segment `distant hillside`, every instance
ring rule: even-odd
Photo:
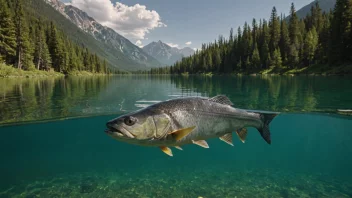
[[[32,0],[30,1],[25,1],[28,5],[25,7],[28,12],[32,12],[32,15],[37,16],[51,20],[73,41],[79,45],[86,47],[91,51],[95,53],[99,56],[106,59],[109,66],[128,71],[142,69],[146,69],[159,66],[161,65],[157,60],[145,53],[132,43],[109,28],[103,27],[92,18],[88,16],[85,12],[71,6],[67,6],[61,2],[56,0]],[[97,26],[99,26],[102,31],[105,31],[110,34],[109,37],[105,37],[105,40],[102,40],[103,36],[99,37],[98,35],[94,36],[82,26],[81,29],[76,25],[78,21],[73,21],[69,16],[81,17],[90,20],[89,22]],[[63,15],[61,11],[67,12],[67,15]],[[51,6],[57,6],[56,9]],[[125,46],[124,50],[121,49]]]
[[[194,54],[194,50],[188,47],[186,47],[182,49],[174,48],[176,47],[171,47],[168,45],[159,40],[158,42],[152,42],[149,44],[143,47],[143,50],[147,53],[155,58],[160,62],[166,65],[171,65],[182,59],[182,57],[187,57],[193,54]]]
[[[311,11],[311,7],[313,6],[318,2],[320,7],[322,10],[323,11],[327,12],[334,8],[336,1],[337,0],[316,0],[298,10],[296,13],[299,18],[303,18]]]

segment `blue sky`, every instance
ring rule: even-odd
[[[121,22],[115,21],[101,23],[111,27],[129,39],[134,43],[138,42],[141,46],[146,45],[152,41],[156,41],[160,40],[166,43],[170,43],[183,47],[188,46],[192,48],[200,48],[201,44],[213,41],[221,34],[227,37],[232,26],[236,32],[238,27],[243,25],[245,21],[251,23],[253,18],[269,18],[272,7],[276,6],[278,12],[288,15],[291,2],[295,4],[297,10],[311,2],[311,0],[222,0],[215,1],[207,0],[122,0],[119,3],[126,6],[123,10],[131,10],[125,15],[143,13],[153,17],[153,21],[132,21],[129,23],[125,21],[117,25],[113,24]],[[99,12],[92,11],[94,6],[91,2],[94,0],[73,0],[73,4],[85,11],[94,18],[98,18],[105,13],[104,8],[98,8]],[[132,9],[136,4],[143,5],[146,8]],[[111,0],[95,0],[96,2],[100,1],[99,4],[110,4],[108,3],[102,3]],[[135,31],[137,29],[136,34],[129,34],[129,31]],[[155,25],[156,21],[166,25]],[[147,27],[138,27],[143,25],[147,23]],[[99,22],[106,21],[103,17]],[[192,42],[187,46],[185,42]],[[116,1],[112,0],[114,6]],[[144,31],[149,27],[148,32]],[[63,1],[68,2],[69,0]]]

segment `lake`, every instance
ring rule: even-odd
[[[0,165],[0,197],[155,197],[308,197],[352,197],[352,117],[341,110],[352,109],[352,81],[351,77],[335,76],[215,76],[211,77],[199,76],[132,76],[84,77],[21,79],[0,79],[0,153],[2,158]],[[217,139],[208,140],[210,148],[205,149],[196,145],[185,145],[182,152],[174,149],[174,157],[169,157],[157,148],[136,146],[117,141],[104,134],[105,122],[120,115],[169,99],[192,96],[211,97],[220,94],[228,96],[237,108],[256,110],[278,111],[282,113],[270,124],[272,144],[268,145],[260,136],[256,129],[249,128],[247,140],[244,144],[234,135],[234,148]]]

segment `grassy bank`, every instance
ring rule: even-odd
[[[64,76],[64,74],[58,72],[50,71],[32,70],[34,71],[26,71],[12,67],[12,66],[5,65],[4,63],[0,63],[0,77],[40,77],[59,76]]]
[[[291,69],[286,67],[278,68],[272,68],[260,71],[259,73],[262,74],[269,74],[288,75],[298,75],[302,74],[311,75],[351,75],[352,73],[352,66],[351,64],[347,64],[339,66],[333,67],[326,65],[320,65],[316,64],[318,65],[312,65],[308,67],[305,67],[297,69]]]
[[[0,78],[13,77],[55,77],[66,76],[62,73],[61,73],[53,71],[47,71],[37,70],[27,71],[15,68],[12,66],[5,65],[4,63],[0,63]],[[68,76],[89,76],[108,75],[106,74],[98,73],[94,73],[85,71],[73,71],[69,73]]]

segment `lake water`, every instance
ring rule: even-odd
[[[82,77],[50,79],[0,79],[0,168],[0,197],[172,197],[317,197],[352,197],[352,117],[338,110],[352,109],[352,79],[348,77],[257,77],[235,77],[215,76],[211,77],[189,76],[114,76],[112,77]],[[212,97],[219,94],[227,95],[237,108],[276,111],[283,112],[271,122],[272,144],[268,146],[255,129],[250,128],[246,143],[241,143],[234,135],[234,148],[217,139],[208,140],[210,148],[205,149],[195,145],[185,145],[182,151],[174,150],[174,157],[169,157],[156,148],[135,146],[113,140],[104,133],[105,123],[115,117],[167,99],[192,96]]]

